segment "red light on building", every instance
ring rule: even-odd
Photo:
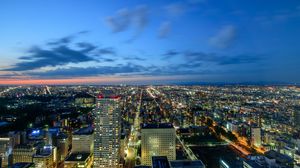
[[[101,94],[100,94],[96,97],[99,99],[101,99],[105,97]]]

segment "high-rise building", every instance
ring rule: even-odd
[[[142,165],[144,165],[151,166],[152,160],[152,156],[165,156],[167,157],[169,161],[176,160],[176,138],[175,129],[172,124],[146,124],[142,126],[141,133],[141,142],[142,144],[141,149],[141,153]]]
[[[119,167],[119,162],[120,156],[119,158],[120,140],[120,130],[121,132],[120,125],[120,110],[119,105],[120,101],[120,97],[109,94],[99,95],[97,98],[97,102],[96,107],[94,111],[95,119],[94,123],[95,125],[94,132],[95,130],[95,136],[94,159],[94,167],[96,168],[100,167],[111,168]]]
[[[34,146],[25,144],[24,145],[22,144],[23,145],[19,144],[21,145],[16,145],[13,149],[12,156],[13,154],[13,164],[20,162],[26,162],[31,163],[32,161],[33,155],[37,154],[36,153],[36,148]]]
[[[251,127],[251,145],[258,147],[262,146],[261,145],[261,128],[259,127]]]

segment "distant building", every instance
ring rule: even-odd
[[[13,149],[12,155],[13,159],[13,164],[21,162],[24,162],[31,163],[33,159],[33,155],[35,155],[37,150],[36,149],[34,146],[25,144],[23,145],[16,145]]]
[[[76,95],[75,95],[74,99],[75,99],[74,101],[75,105],[85,107],[92,107],[95,103],[95,97],[89,94],[85,93],[80,93]]]
[[[64,168],[91,168],[93,163],[93,157],[90,153],[86,153],[82,152],[83,153],[73,153],[69,155],[66,159],[64,163]]]
[[[93,127],[84,127],[86,128],[82,128],[74,132],[72,138],[72,153],[82,152],[89,153],[93,154],[94,150],[94,132],[92,128]]]
[[[289,168],[293,168],[294,164],[294,162],[293,158],[290,157],[286,155],[280,153],[273,150],[269,151],[265,153],[265,158],[266,162],[269,166],[270,167],[274,167]]]
[[[176,137],[175,130],[172,124],[146,124],[142,126],[141,133],[141,140],[142,144],[141,147],[141,152],[142,164],[145,165],[151,166],[152,162],[152,156],[167,156],[167,157],[169,161],[176,160]]]
[[[286,155],[281,154],[278,152],[272,150],[267,152],[262,156],[253,156],[243,161],[243,168],[274,168],[293,168],[294,166],[294,160],[290,157]]]
[[[251,145],[258,147],[262,146],[261,145],[261,138],[262,140],[261,135],[261,128],[259,127],[251,127]]]
[[[119,167],[120,153],[119,155],[120,145],[120,138],[121,134],[120,121],[120,109],[119,105],[120,101],[120,96],[115,96],[111,94],[106,94],[104,95],[99,95],[97,98],[97,103],[96,108],[94,112],[95,118],[95,137],[94,160],[94,167],[96,168],[103,167],[108,168],[112,168]]]

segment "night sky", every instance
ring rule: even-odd
[[[258,83],[262,82],[279,83],[300,83],[300,0],[294,0],[168,0],[41,0],[0,0],[0,84],[117,84],[121,83],[136,84],[159,84],[205,82],[217,82],[236,83],[247,82]]]

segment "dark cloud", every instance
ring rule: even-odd
[[[48,49],[43,49],[39,47],[34,47],[29,50],[27,56],[25,56],[18,58],[23,61],[16,64],[11,68],[5,70],[8,71],[21,71],[32,70],[48,66],[53,66],[64,65],[68,63],[78,63],[90,61],[96,61],[97,59],[90,56],[88,54],[86,50],[75,50],[70,48],[66,46],[61,46],[46,50]]]
[[[148,23],[149,21],[148,17],[149,13],[149,10],[147,6],[143,5],[140,6],[135,7],[137,8],[131,10],[127,9],[122,9],[118,11],[115,15],[107,17],[106,20],[107,25],[110,27],[113,33],[117,33],[125,31],[131,27],[135,29],[135,33],[132,38],[127,41],[130,42],[134,40],[141,34]]]
[[[90,67],[79,67],[61,68],[54,70],[47,71],[43,72],[31,72],[26,74],[29,75],[36,77],[43,78],[50,78],[48,77],[54,78],[58,78],[79,77],[83,77],[81,76],[87,77],[91,76],[110,75],[122,74],[131,73],[137,73],[142,72],[146,70],[146,68],[142,66],[133,64],[125,64],[127,65],[119,64],[121,65],[114,66],[110,66]]]
[[[123,10],[119,10],[114,16],[110,16],[106,18],[106,21],[108,25],[112,30],[112,32],[116,33],[124,31],[129,27],[132,21],[131,16],[131,12],[127,9],[121,9]]]
[[[167,51],[167,52],[163,54],[163,58],[161,59],[168,59],[178,55],[182,53],[175,51],[177,50],[171,50]]]
[[[209,39],[209,43],[213,46],[220,49],[224,49],[230,47],[233,43],[236,37],[237,33],[236,27],[232,25],[227,25],[222,27],[217,34]]]
[[[48,45],[65,45],[71,43],[77,36],[82,35],[89,33],[89,31],[83,30],[85,31],[81,31],[67,36],[54,40],[51,41],[46,44]]]
[[[140,61],[144,61],[147,59],[135,56],[131,56],[133,57],[124,57],[124,60],[133,60]]]
[[[114,48],[110,47],[105,47],[107,48],[102,48],[98,50],[97,51],[98,54],[103,55],[117,55],[117,54]]]
[[[169,34],[171,30],[171,23],[168,21],[163,22],[160,26],[158,36],[160,38],[164,38],[168,37]]]
[[[198,62],[210,62],[215,63],[219,65],[224,65],[243,64],[256,63],[262,60],[262,56],[256,55],[242,55],[224,56],[213,53],[196,52],[186,51],[183,56],[187,61]]]
[[[77,43],[77,45],[81,50],[82,52],[87,53],[96,49],[97,47],[95,45],[85,42],[79,42],[81,43]]]

